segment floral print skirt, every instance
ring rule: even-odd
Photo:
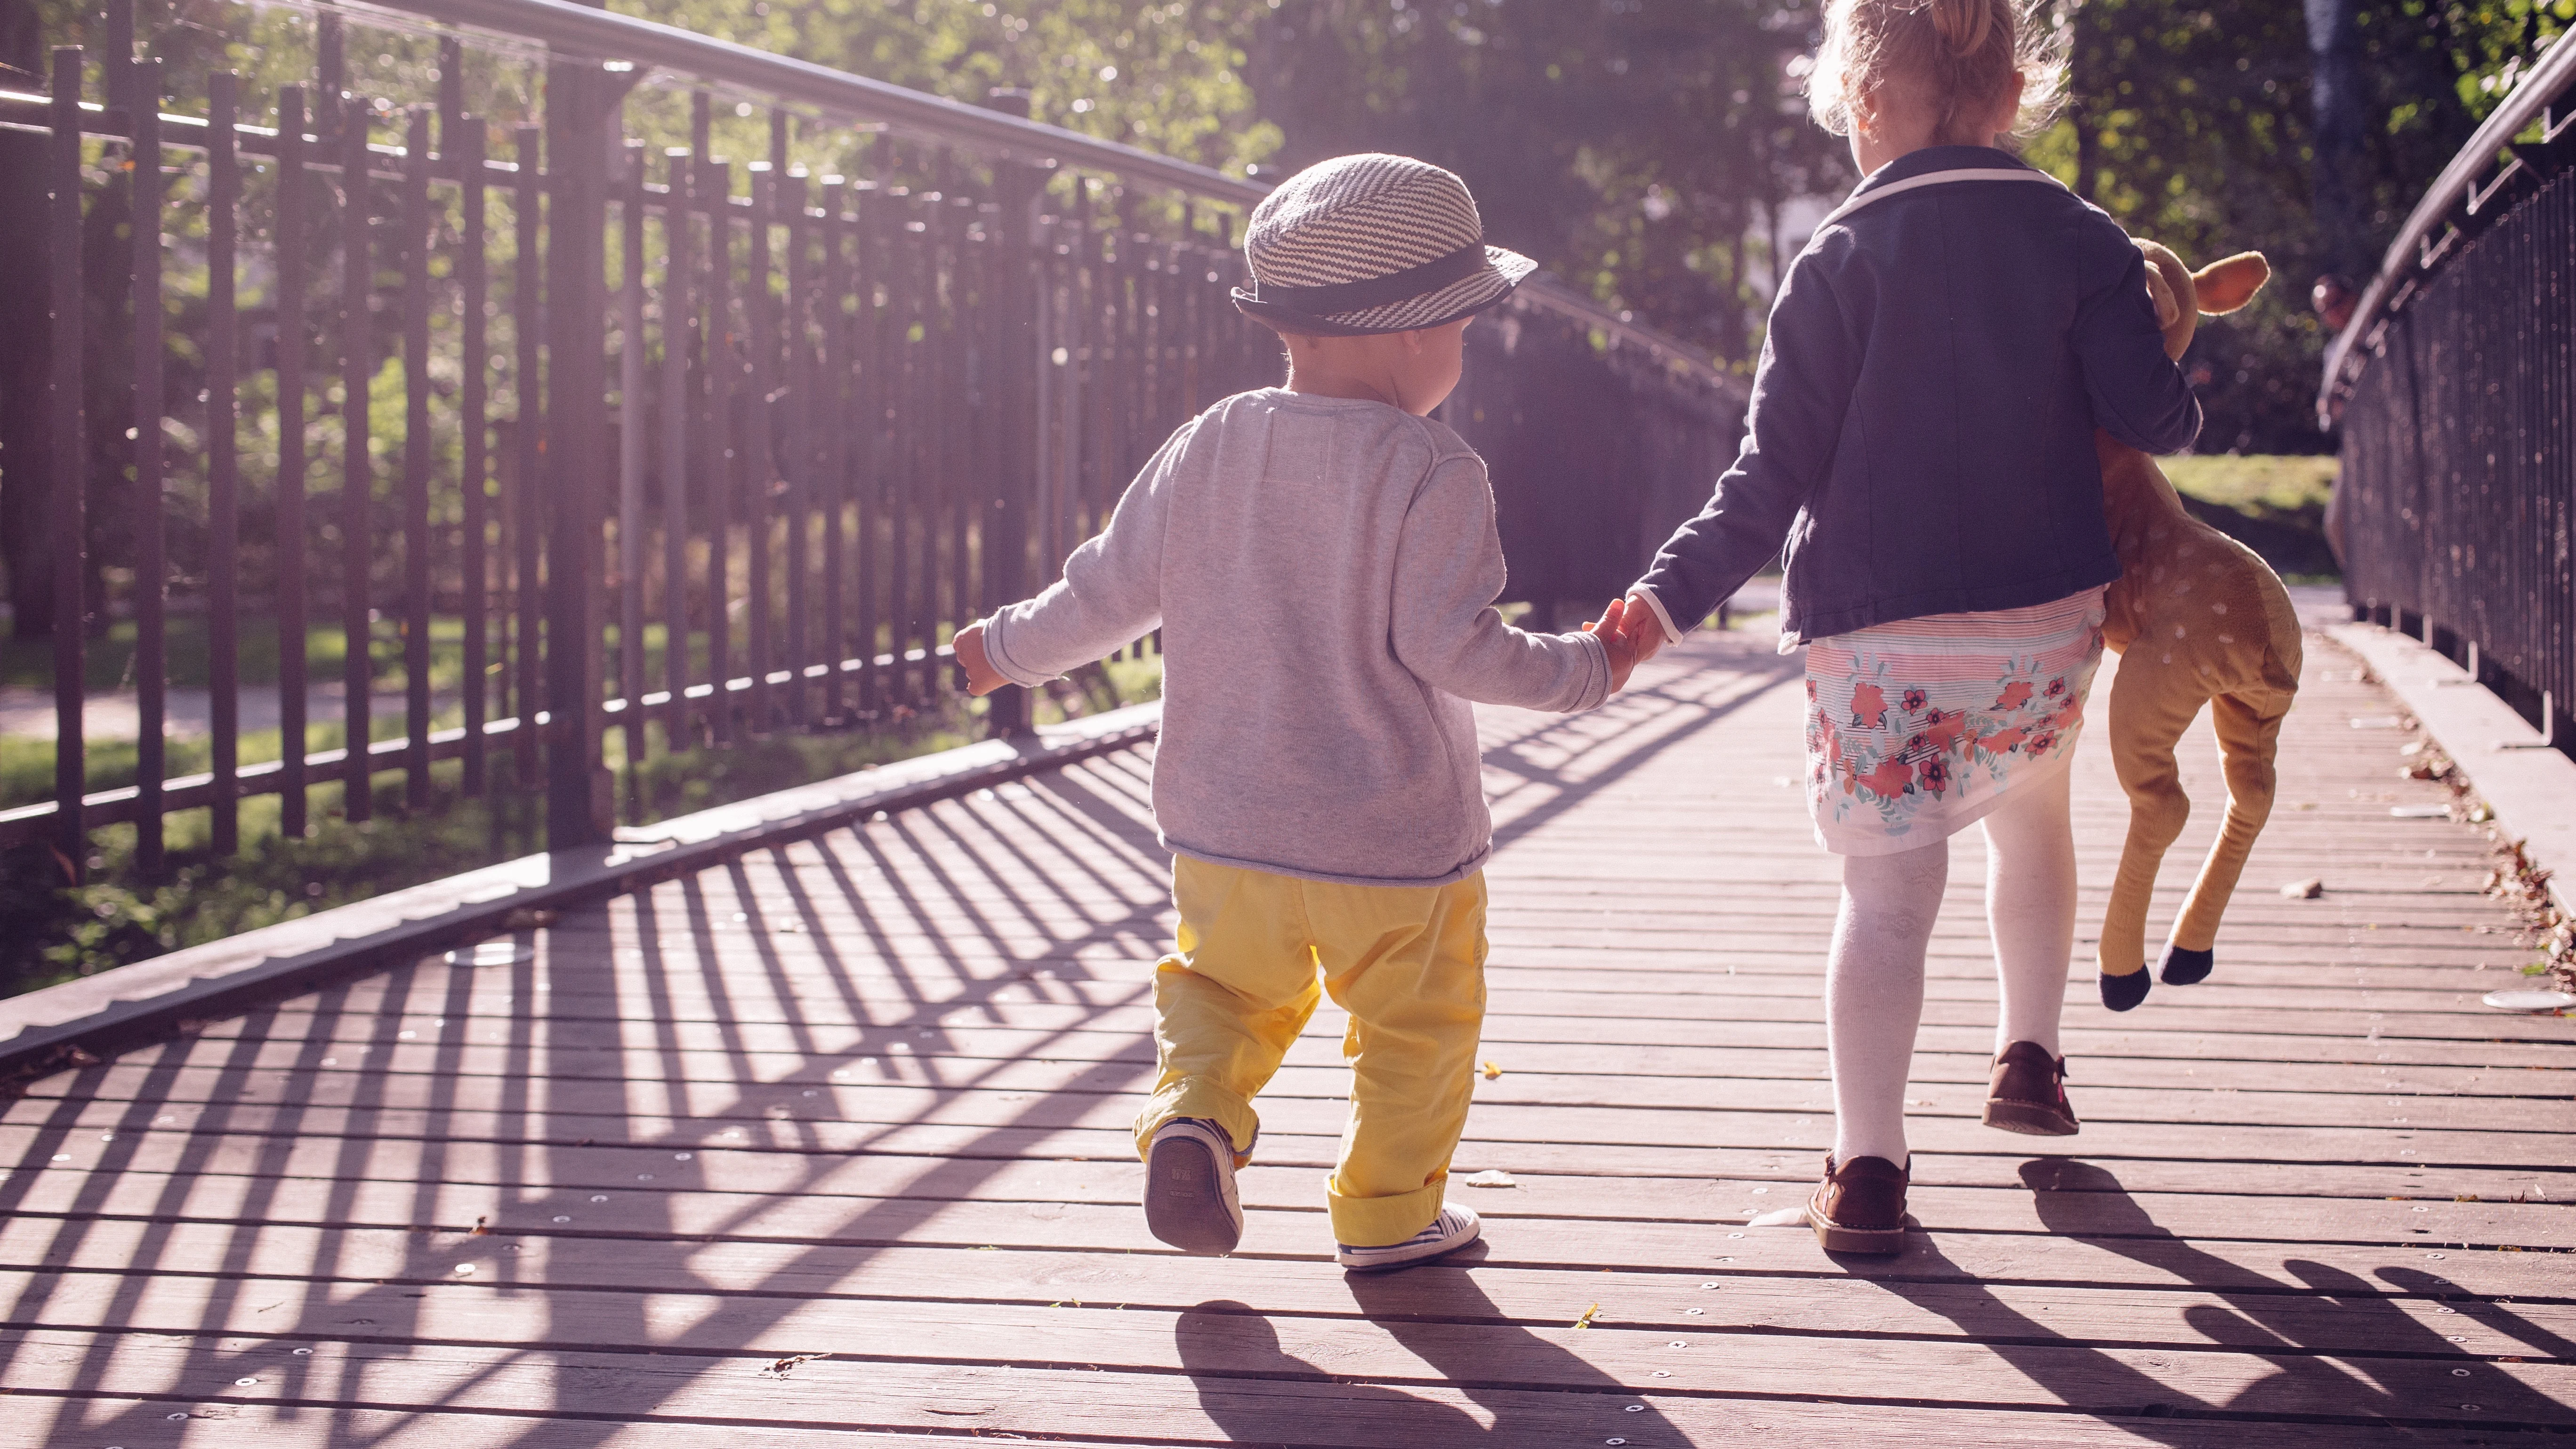
[[[2048,604],[2009,610],[1939,615],[1879,625],[1815,641],[1807,648],[1807,793],[1820,844],[1838,855],[1885,855],[1938,843],[1998,807],[2009,789],[2026,789],[2067,768],[2083,721],[2083,707],[2103,653],[2104,590],[2096,588]]]

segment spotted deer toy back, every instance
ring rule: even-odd
[[[2106,595],[2105,644],[2121,656],[2109,699],[2109,733],[2117,774],[2132,806],[2128,833],[2099,941],[2100,988],[2106,1006],[2125,1011],[2146,997],[2144,932],[2156,874],[2191,812],[2176,762],[2177,745],[2205,703],[2211,707],[2227,788],[2226,814],[2220,833],[2169,933],[2158,976],[2170,986],[2200,982],[2213,970],[2218,926],[2274,799],[2277,736],[2298,687],[2302,652],[2297,617],[2279,577],[2248,548],[2190,515],[2152,458],[2096,431],[2107,515],[2124,574]],[[2164,247],[2141,241],[2170,356],[2180,359],[2202,314],[2220,315],[2245,306],[2269,276],[2260,254],[2239,254],[2192,273]]]

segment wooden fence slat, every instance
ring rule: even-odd
[[[452,108],[442,114],[441,147],[454,156],[460,183],[460,241],[457,270],[460,291],[462,364],[459,402],[461,521],[459,562],[464,746],[461,787],[468,796],[483,797],[488,787],[488,745],[484,728],[491,715],[487,673],[492,654],[489,618],[494,592],[491,581],[489,490],[491,475],[488,434],[490,347],[486,308],[489,295],[484,121]]]
[[[623,140],[615,194],[620,225],[620,279],[617,308],[619,374],[618,509],[618,621],[617,688],[627,705],[619,716],[629,788],[627,806],[630,816],[640,814],[646,750],[645,603],[645,485],[648,457],[645,255],[646,166],[644,142]]]
[[[514,448],[507,498],[512,613],[512,711],[520,725],[513,735],[513,791],[524,799],[538,779],[541,740],[535,722],[543,698],[541,636],[542,602],[540,564],[542,539],[544,451],[543,333],[545,318],[543,127],[524,124],[513,129],[513,159],[517,167],[512,197],[515,246],[512,258]]]
[[[707,368],[706,438],[700,449],[709,483],[706,527],[709,544],[706,584],[710,698],[707,711],[714,743],[732,742],[738,710],[725,685],[732,676],[734,627],[730,612],[733,523],[742,486],[742,430],[739,404],[742,333],[731,312],[734,290],[732,181],[729,162],[706,155],[704,130],[701,125],[699,187],[710,223],[702,302]]]
[[[136,548],[133,606],[136,634],[134,666],[138,710],[136,868],[146,880],[159,879],[166,866],[162,792],[166,775],[167,589],[164,409],[165,327],[162,245],[166,187],[162,172],[161,128],[162,62],[156,58],[125,62],[121,54],[111,64],[125,70],[131,142],[129,174],[129,254],[132,326],[132,426],[134,488],[130,512]]]
[[[690,678],[689,575],[690,510],[688,496],[692,474],[699,474],[692,449],[699,446],[698,405],[692,382],[693,365],[703,377],[702,338],[690,277],[694,262],[694,166],[686,149],[674,147],[665,149],[666,198],[663,213],[664,266],[660,289],[660,404],[662,422],[659,469],[663,561],[664,685],[669,701],[664,712],[665,748],[677,752],[693,745],[686,694]]]
[[[785,165],[787,125],[781,114],[773,132],[773,192],[784,252],[780,268],[785,286],[777,307],[782,358],[780,396],[785,406],[772,431],[784,453],[777,470],[783,514],[786,696],[783,714],[788,727],[801,730],[810,725],[813,688],[807,681],[815,632],[812,570],[813,514],[818,498],[811,418],[817,381],[810,332],[814,309],[814,263],[811,257],[810,189],[805,171]]]
[[[772,484],[779,475],[772,440],[779,342],[778,303],[773,293],[773,226],[779,216],[782,175],[775,159],[749,163],[744,292],[742,298],[745,364],[737,440],[745,506],[746,565],[745,569],[747,708],[751,733],[767,734],[778,724],[770,677],[778,662],[773,626],[776,604],[772,566],[779,546]],[[783,113],[772,112],[772,156],[782,149],[776,133],[784,123]]]
[[[231,856],[240,850],[236,779],[239,750],[239,483],[237,375],[240,350],[236,278],[241,176],[234,132],[239,79],[230,71],[215,71],[208,76],[206,231],[208,279],[206,351],[208,522],[208,635],[211,772],[214,784],[209,843],[216,856]]]
[[[83,251],[82,128],[83,55],[78,47],[57,47],[52,54],[51,136],[45,165],[51,200],[48,211],[50,279],[47,444],[51,453],[48,504],[53,526],[55,626],[52,632],[56,728],[54,787],[56,826],[51,843],[66,885],[86,880],[89,845],[83,813],[86,778],[84,718],[86,682],[88,440],[84,396],[86,281]]]
[[[815,300],[821,352],[816,396],[807,414],[819,448],[817,505],[821,513],[822,598],[817,623],[816,649],[825,669],[820,708],[826,724],[846,725],[844,663],[854,652],[849,644],[850,513],[853,505],[852,434],[864,425],[854,409],[856,360],[853,343],[859,320],[851,311],[853,284],[848,249],[852,237],[848,178],[835,174],[823,177],[818,244],[820,248],[819,288]],[[871,659],[876,651],[872,638],[854,651]]]
[[[426,809],[431,796],[432,646],[434,539],[432,520],[433,438],[430,411],[430,260],[438,228],[432,212],[432,116],[430,108],[415,106],[409,112],[403,173],[401,245],[395,250],[403,272],[403,362],[406,402],[403,461],[404,665],[406,680],[406,803],[412,810]]]
[[[336,108],[341,174],[340,374],[341,398],[340,600],[344,656],[342,675],[344,702],[343,818],[354,824],[372,818],[371,765],[365,747],[371,739],[372,649],[371,579],[374,549],[374,467],[371,452],[371,408],[375,356],[371,312],[374,276],[369,138],[372,111],[366,99],[350,96]]]

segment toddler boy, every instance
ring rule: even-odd
[[[1354,155],[1319,164],[1291,178],[1254,210],[1245,242],[1254,288],[1233,294],[1239,309],[1283,335],[1290,369],[1286,386],[1227,397],[1175,432],[1132,483],[1104,531],[1072,553],[1060,583],[957,634],[954,650],[974,693],[1041,683],[1161,627],[1165,703],[1152,795],[1161,840],[1175,855],[1176,948],[1156,970],[1158,1081],[1135,1129],[1147,1167],[1146,1212],[1154,1236],[1191,1254],[1233,1252],[1244,1225],[1234,1180],[1259,1131],[1252,1101],[1327,991],[1351,1016],[1344,1052],[1355,1073],[1351,1112],[1327,1197],[1342,1266],[1388,1268],[1463,1247],[1480,1231],[1473,1211],[1443,1203],[1447,1169],[1465,1122],[1484,997],[1484,862],[1492,843],[1471,700],[1569,712],[1595,707],[1624,683],[1636,651],[1612,612],[1579,634],[1531,634],[1509,626],[1492,606],[1506,579],[1483,461],[1431,414],[1458,383],[1468,322],[1509,294],[1534,263],[1483,243],[1480,216],[1464,183],[1446,170],[1395,155]]]

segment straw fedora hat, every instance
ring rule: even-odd
[[[1480,214],[1463,180],[1447,170],[1408,157],[1361,153],[1321,162],[1290,177],[1257,206],[1248,223],[1245,247],[1254,286],[1231,294],[1240,311],[1281,331],[1311,335],[1369,335],[1441,326],[1482,310],[1505,298],[1537,265],[1530,258],[1484,243]]]

